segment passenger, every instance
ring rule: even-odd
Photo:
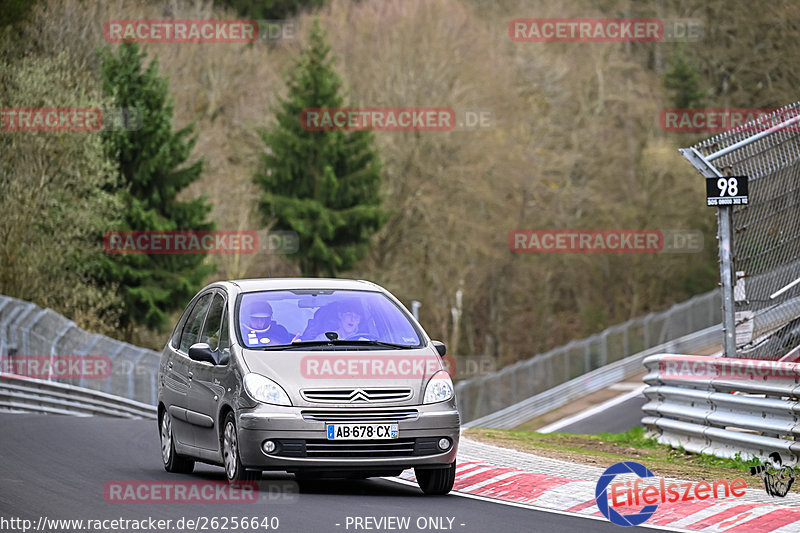
[[[267,302],[261,301],[252,304],[249,308],[242,322],[242,333],[248,346],[264,346],[289,344],[292,340],[293,336],[287,331],[285,327],[272,320],[273,312],[271,305]]]

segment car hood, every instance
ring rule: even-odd
[[[433,374],[444,368],[440,357],[430,348],[403,350],[352,350],[338,346],[335,350],[283,351],[242,350],[242,356],[249,371],[268,377],[278,383],[288,394],[294,406],[333,407],[372,407],[421,404],[425,387]]]

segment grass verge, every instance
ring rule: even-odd
[[[730,481],[736,478],[745,478],[749,487],[763,487],[760,477],[750,476],[749,467],[761,464],[758,459],[744,460],[738,456],[733,459],[724,459],[705,454],[701,455],[659,444],[654,439],[645,437],[645,427],[636,427],[626,432],[617,434],[605,433],[594,435],[559,433],[541,433],[526,431],[473,428],[465,430],[464,435],[473,440],[561,460],[605,468],[619,461],[631,460],[643,464],[658,476],[692,480],[726,479]],[[792,492],[799,491],[796,486]]]

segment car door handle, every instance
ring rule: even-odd
[[[189,380],[192,380],[193,376],[193,374],[190,370],[190,372],[188,372],[188,376]]]
[[[168,368],[171,369],[173,368],[173,363],[171,360],[168,364]]]

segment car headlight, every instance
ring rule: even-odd
[[[287,394],[282,387],[272,380],[261,375],[253,373],[248,373],[243,380],[244,388],[251,397],[257,401],[269,404],[291,406],[291,402]]]
[[[448,400],[452,398],[454,393],[454,388],[449,373],[441,369],[433,375],[426,386],[424,397],[424,404],[436,403]]]

